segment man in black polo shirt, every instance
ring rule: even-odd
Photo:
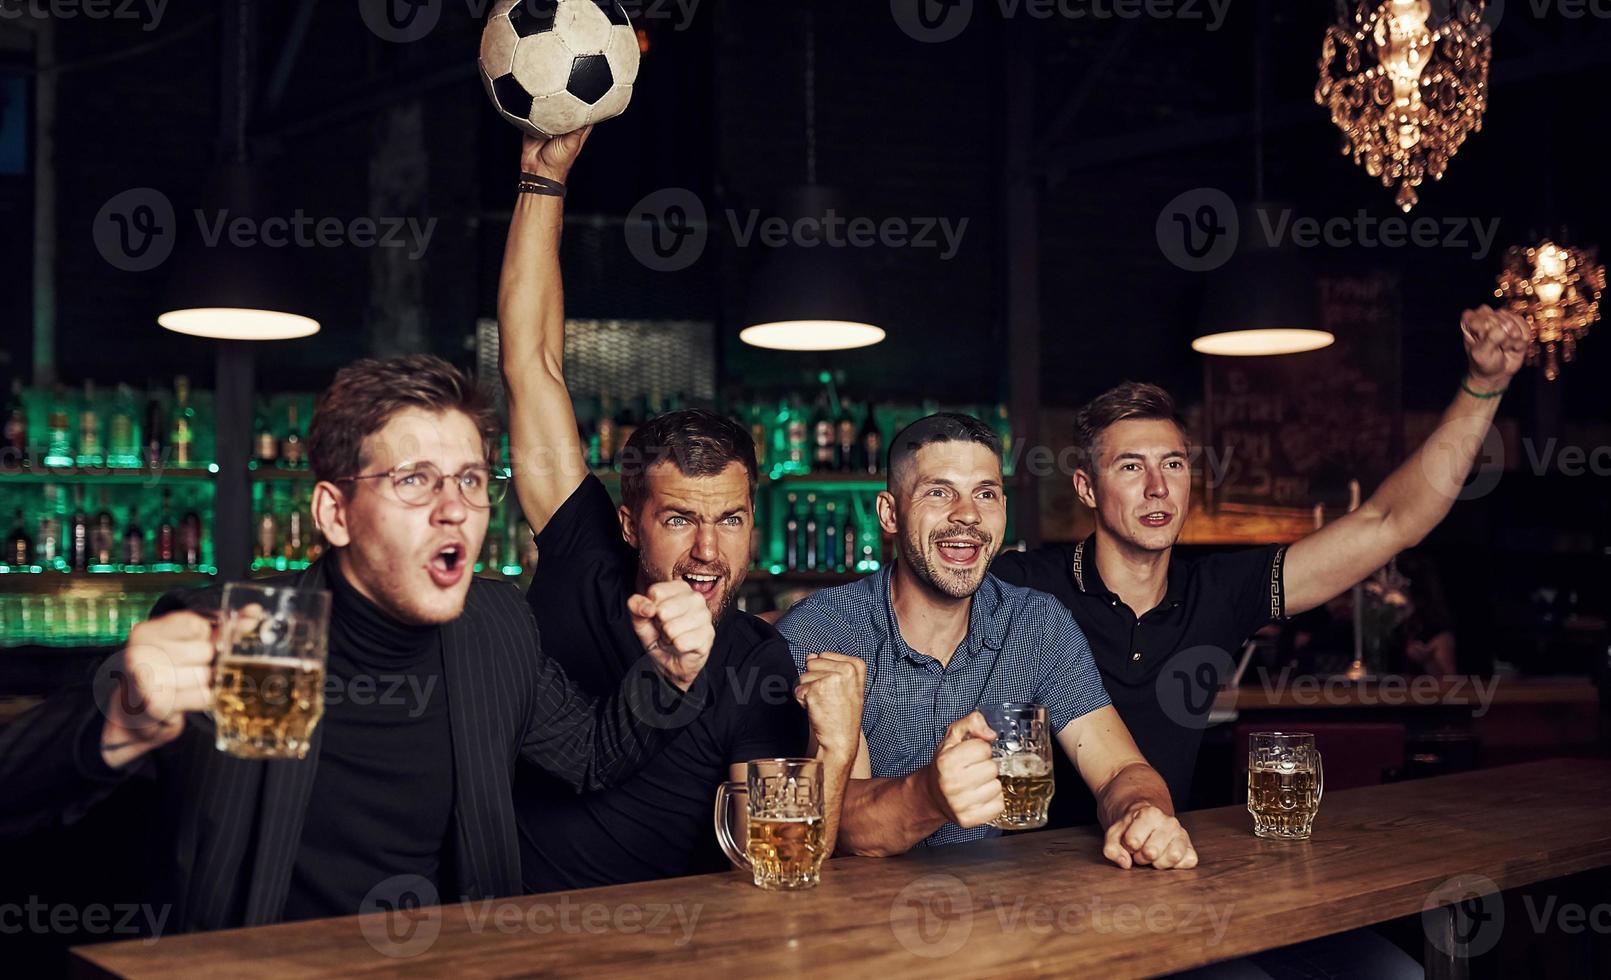
[[[525,142],[520,195],[508,240],[500,292],[500,347],[509,402],[516,487],[522,509],[537,536],[538,566],[528,597],[551,653],[584,690],[613,690],[644,653],[629,616],[629,597],[656,582],[683,582],[704,597],[718,626],[706,675],[712,687],[706,708],[675,717],[684,728],[639,774],[614,789],[579,796],[534,768],[524,768],[516,785],[525,887],[532,892],[639,881],[722,869],[727,865],[715,843],[711,815],[717,785],[730,778],[742,780],[749,759],[814,755],[824,762],[827,851],[832,853],[843,792],[859,743],[865,668],[861,660],[828,652],[812,659],[803,675],[795,669],[788,645],[769,624],[731,608],[749,565],[757,465],[750,433],[730,419],[701,410],[668,413],[640,425],[620,454],[622,506],[587,469],[563,372],[565,315],[559,254],[564,181],[588,133]]]
[[[1500,396],[1525,359],[1529,333],[1519,317],[1483,307],[1461,318],[1469,370],[1435,434],[1395,471],[1359,509],[1290,545],[1276,545],[1192,561],[1170,559],[1189,507],[1190,473],[1184,432],[1168,393],[1152,385],[1127,383],[1098,396],[1077,414],[1074,433],[1079,462],[1072,480],[1078,497],[1095,512],[1095,533],[1081,542],[1001,555],[991,570],[1007,582],[1050,592],[1066,604],[1089,641],[1108,693],[1143,754],[1165,779],[1174,800],[1187,801],[1207,713],[1234,653],[1261,626],[1323,604],[1425,537],[1449,512],[1495,415]],[[1095,819],[1087,796],[1083,811],[1062,808],[1063,822],[1089,823]]]

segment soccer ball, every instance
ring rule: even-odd
[[[617,0],[499,0],[487,19],[480,46],[480,73],[485,89],[502,117],[534,137],[557,137],[621,114],[629,104],[640,58],[637,36],[623,7]]]

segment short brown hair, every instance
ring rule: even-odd
[[[743,465],[749,481],[749,494],[752,499],[758,479],[758,469],[753,439],[748,430],[732,419],[706,409],[688,409],[666,413],[651,419],[634,431],[620,455],[622,501],[634,518],[648,497],[647,472],[660,462],[671,461],[685,477],[709,477],[718,475],[735,461]]]
[[[1073,435],[1077,466],[1085,470],[1092,480],[1096,479],[1101,436],[1111,426],[1121,421],[1136,420],[1166,420],[1174,423],[1181,432],[1185,432],[1184,422],[1178,415],[1174,399],[1165,389],[1153,384],[1127,381],[1097,396],[1079,410],[1074,418]]]
[[[319,396],[308,432],[309,462],[316,480],[338,480],[358,475],[366,464],[363,455],[364,440],[386,426],[394,415],[409,408],[421,408],[434,413],[458,411],[469,416],[482,436],[484,453],[490,465],[494,461],[499,445],[499,426],[495,413],[468,377],[446,361],[433,355],[412,355],[385,360],[361,359],[339,370],[329,387]]]

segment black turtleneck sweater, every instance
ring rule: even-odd
[[[357,914],[366,897],[386,908],[419,891],[416,875],[427,879],[444,898],[451,893],[451,875],[443,864],[453,811],[454,777],[447,699],[443,688],[440,628],[405,625],[388,616],[344,578],[338,561],[329,561],[332,602],[323,729],[313,786],[284,914],[286,920]]]

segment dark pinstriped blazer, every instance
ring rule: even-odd
[[[281,918],[322,743],[323,727],[316,728],[306,761],[240,760],[215,750],[212,719],[192,713],[181,736],[122,772],[106,768],[98,749],[106,692],[99,684],[60,692],[0,732],[0,834],[16,834],[57,822],[71,822],[135,771],[161,782],[160,878],[153,883],[153,900],[171,904],[175,932],[273,923]],[[443,682],[449,706],[455,789],[452,853],[445,855],[457,888],[444,881],[443,902],[517,894],[521,879],[510,783],[515,760],[520,756],[586,791],[617,784],[646,762],[676,730],[654,718],[674,716],[684,699],[703,699],[704,680],[685,696],[647,669],[629,674],[614,697],[594,703],[572,687],[559,665],[542,651],[535,622],[520,592],[506,584],[476,579],[470,588],[463,614],[443,628]],[[217,606],[221,589],[215,588],[164,596],[152,614]],[[268,581],[308,588],[326,588],[323,561],[296,575]],[[97,677],[116,677],[114,663]]]

